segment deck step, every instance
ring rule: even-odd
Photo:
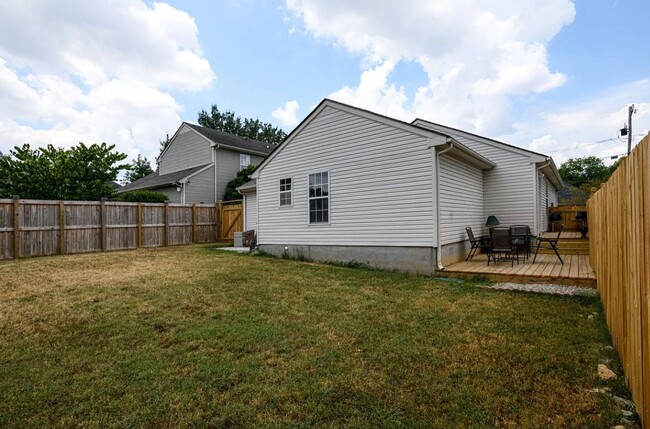
[[[589,255],[589,240],[583,239],[577,238],[579,239],[560,239],[557,244],[558,252],[562,255]],[[539,254],[550,254],[555,253],[550,249],[540,249]]]

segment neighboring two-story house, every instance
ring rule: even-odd
[[[272,150],[273,145],[197,125],[183,122],[159,158],[159,168],[156,172],[122,187],[118,192],[137,190],[149,190],[165,193],[171,203],[214,203],[223,198],[227,183],[236,177],[237,172],[251,164],[259,165]]]

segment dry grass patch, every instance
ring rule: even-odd
[[[425,277],[229,254],[203,245],[126,252],[78,255],[0,262],[0,346],[0,427],[314,427],[611,427],[619,420],[618,410],[606,398],[585,391],[601,385],[594,369],[603,358],[613,359],[609,366],[618,366],[602,317],[589,321],[587,314],[601,311],[597,299],[542,296],[485,291],[469,283],[441,283]],[[618,394],[627,394],[620,379],[610,385]]]

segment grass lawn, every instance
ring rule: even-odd
[[[598,299],[485,291],[470,283],[450,283],[409,275],[226,253],[204,245],[171,248],[0,261],[0,427],[381,427],[464,428],[523,427],[609,428],[620,421],[619,411],[608,397],[585,390],[606,385],[615,393],[629,398],[621,380],[604,383],[597,378],[597,364],[611,358],[610,367],[621,374],[616,353],[606,346],[611,345]],[[591,321],[587,316],[595,311],[599,315]]]

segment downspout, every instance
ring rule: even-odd
[[[211,145],[212,151],[212,159],[214,171],[214,201],[216,205],[218,202],[218,197],[217,176],[217,170],[218,172],[217,163],[217,150],[218,150],[220,146],[216,143],[212,143]]]
[[[450,146],[445,149],[435,153],[435,171],[434,178],[435,184],[434,188],[435,190],[434,201],[436,216],[436,234],[437,238],[436,257],[436,262],[437,270],[444,270],[444,267],[442,263],[442,254],[441,231],[441,225],[440,218],[441,214],[439,201],[440,197],[440,188],[439,159],[441,155],[453,149],[453,140],[448,136],[446,143]],[[434,145],[429,147],[435,151]]]
[[[540,223],[539,212],[539,174],[540,170],[550,165],[550,158],[545,158],[546,164],[536,168],[534,172],[534,183],[533,181],[534,189],[534,199],[533,203],[534,215],[534,229],[535,235],[539,234]]]

